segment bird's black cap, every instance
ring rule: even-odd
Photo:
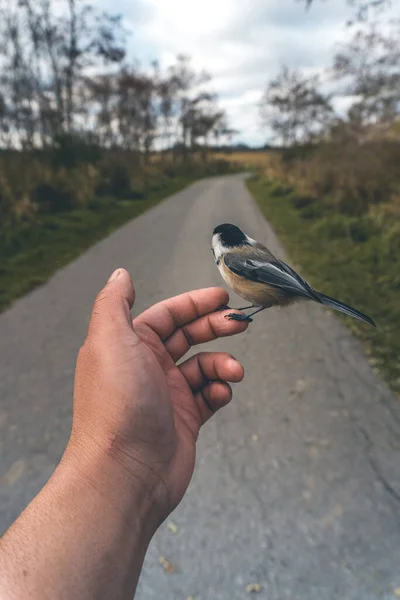
[[[215,228],[213,234],[219,234],[222,242],[226,246],[234,246],[243,245],[247,244],[247,237],[240,228],[232,224],[225,223],[220,225]]]

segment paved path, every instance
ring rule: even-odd
[[[374,376],[357,342],[331,314],[312,304],[280,310],[272,309],[260,315],[242,337],[213,343],[214,348],[227,349],[245,363],[246,380],[236,388],[234,402],[205,427],[199,444],[198,467],[187,496],[170,520],[179,528],[175,534],[163,526],[150,549],[137,596],[139,600],[183,600],[192,595],[198,600],[239,600],[249,597],[244,588],[250,583],[260,583],[264,590],[255,597],[267,600],[393,600],[393,590],[400,586],[400,407],[385,386]],[[114,233],[0,317],[0,530],[4,530],[50,475],[64,448],[70,425],[74,361],[84,335],[93,298],[115,267],[125,266],[134,277],[137,293],[136,311],[175,293],[221,283],[212,259],[209,241],[213,227],[221,222],[234,222],[282,256],[282,248],[247,192],[240,176],[200,181]],[[161,554],[178,567],[177,573],[166,574],[158,561]]]

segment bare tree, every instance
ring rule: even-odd
[[[33,68],[33,53],[31,48],[29,54],[25,52],[23,32],[23,24],[17,11],[4,14],[3,24],[5,36],[5,61],[2,79],[3,89],[8,91],[8,115],[12,122],[12,127],[24,133],[20,138],[20,142],[23,147],[32,147],[35,142],[35,135],[37,127],[37,100],[35,96],[35,74]]]
[[[114,74],[100,74],[95,76],[85,78],[84,85],[82,90],[83,94],[88,93],[88,95],[82,103],[87,110],[85,118],[86,128],[92,119],[93,123],[94,137],[102,147],[111,147],[115,145],[117,141],[116,127],[117,113],[117,76]]]
[[[167,74],[159,76],[157,83],[158,89],[159,107],[159,111],[161,119],[161,136],[164,140],[163,149],[167,150],[171,147],[171,143],[173,135],[173,121],[177,113],[177,96],[180,88],[178,80],[170,70]]]
[[[148,156],[152,147],[155,138],[157,134],[158,115],[156,109],[156,99],[157,87],[156,83],[151,76],[126,67],[120,74],[118,78],[118,107],[117,111],[118,119],[119,136],[124,147],[128,149],[143,152]]]
[[[155,140],[162,138],[165,150],[178,140],[186,152],[201,140],[206,148],[217,127],[223,129],[221,124],[222,114],[213,95],[203,89],[210,76],[194,69],[188,57],[178,56],[175,64],[163,73],[155,62],[150,70],[144,70],[125,62],[125,37],[121,17],[99,13],[88,0],[59,0],[56,6],[53,0],[0,0],[0,80],[2,91],[0,98],[0,142],[3,147],[12,144],[24,147],[45,146],[66,143],[75,135],[105,147],[120,146],[148,157],[155,146]]]
[[[59,14],[50,0],[0,0],[0,49],[3,59],[1,63],[1,81],[6,101],[8,118],[12,123],[12,129],[22,145],[32,146],[39,142],[43,145],[54,140],[61,133],[73,133],[80,113],[76,101],[87,68],[122,62],[125,53],[123,35],[120,18],[98,13],[86,0],[60,0],[57,6],[65,9]]]
[[[393,0],[347,0],[348,4],[355,9],[355,19],[358,21],[364,21],[374,13],[385,9],[393,4]],[[297,0],[304,3],[307,9],[311,7],[317,0]]]
[[[210,81],[210,75],[205,72],[198,73],[192,68],[190,57],[183,55],[178,55],[176,64],[170,70],[170,78],[174,89],[175,103],[175,108],[174,112],[176,116],[177,137],[180,142],[184,155],[187,155],[187,150],[193,143],[192,126],[194,122],[195,106],[205,99],[205,92],[199,91],[199,88]]]
[[[261,116],[264,126],[269,127],[284,146],[290,146],[297,143],[310,140],[326,126],[327,120],[331,117],[332,111],[329,98],[318,91],[319,80],[317,76],[307,78],[297,71],[290,71],[288,67],[284,66],[276,78],[269,83],[260,103]]]
[[[351,108],[350,117],[358,122],[361,128],[371,124],[390,125],[398,118],[400,111],[400,52],[399,31],[393,31],[389,34],[378,33],[373,27],[366,31],[362,29],[356,32],[350,41],[342,46],[334,59],[334,72],[337,79],[344,82],[345,92],[349,95],[358,98]]]

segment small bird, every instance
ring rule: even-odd
[[[274,256],[265,246],[246,235],[239,227],[231,224],[222,224],[214,229],[212,240],[212,249],[215,261],[224,280],[233,289],[235,293],[251,303],[252,305],[237,309],[241,311],[255,308],[255,311],[247,315],[243,315],[232,313],[226,316],[231,320],[252,322],[252,317],[259,312],[273,306],[285,306],[300,300],[311,300],[339,311],[372,325],[376,326],[372,319],[348,305],[332,298],[315,290],[297,273],[288,265]]]

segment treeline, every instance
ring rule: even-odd
[[[143,197],[143,190],[149,180],[164,179],[184,171],[185,176],[205,173],[205,169],[193,160],[187,165],[192,153],[207,163],[209,142],[226,143],[232,134],[224,111],[219,108],[209,74],[194,70],[189,57],[177,56],[175,64],[164,70],[155,62],[148,68],[143,68],[127,55],[128,33],[120,16],[99,12],[94,3],[84,0],[0,0],[0,227],[7,227],[23,219],[33,219],[37,214],[81,207],[96,196]]]
[[[218,108],[215,96],[204,87],[211,79],[207,73],[197,73],[191,66],[189,58],[178,55],[175,65],[163,72],[155,62],[150,70],[144,70],[128,60],[126,47],[127,37],[121,17],[99,12],[86,0],[0,0],[0,34],[2,59],[0,65],[1,86],[0,101],[0,141],[3,148],[19,148],[28,149],[53,146],[61,136],[78,134],[101,146],[108,147],[114,146],[149,153],[157,140],[159,147],[167,148],[178,142],[185,148],[194,146],[198,141],[206,142],[212,137],[219,139],[230,132],[224,112]]]
[[[400,392],[400,306],[399,302],[400,280],[400,33],[398,22],[390,22],[388,8],[395,5],[388,0],[349,0],[355,11],[347,31],[347,40],[337,51],[332,62],[320,77],[286,67],[268,84],[260,106],[262,114],[280,147],[280,151],[266,155],[262,176],[250,183],[252,191],[296,262],[315,286],[326,293],[357,306],[376,320],[378,329],[368,328],[354,321],[347,323],[363,341],[373,367],[383,372],[394,390]],[[311,11],[318,0],[309,1]]]
[[[283,67],[280,73],[269,82],[261,102],[261,114],[264,122],[284,149],[283,160],[280,164],[280,176],[297,185],[303,194],[323,201],[336,211],[356,216],[365,214],[378,204],[385,204],[384,212],[400,215],[399,202],[400,171],[398,167],[400,160],[400,24],[386,20],[384,26],[373,18],[370,23],[366,18],[373,8],[382,10],[391,3],[387,0],[375,2],[353,2],[364,20],[348,27],[348,39],[337,51],[331,64],[322,76],[309,76],[303,72]]]

